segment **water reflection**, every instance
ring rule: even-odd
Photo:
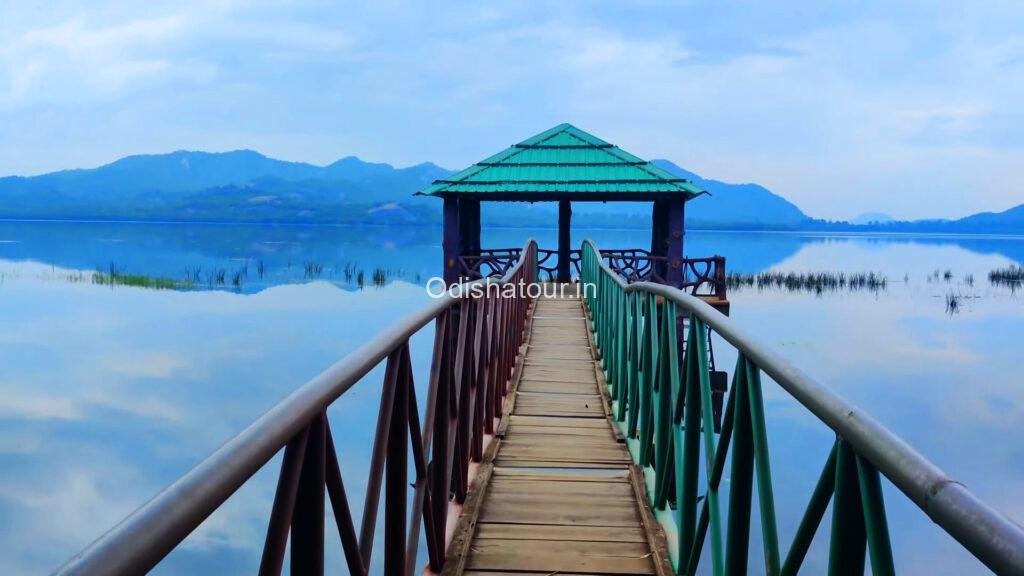
[[[184,472],[298,385],[394,321],[421,307],[427,298],[422,288],[406,280],[360,291],[335,281],[273,280],[240,291],[159,291],[68,281],[61,276],[118,262],[133,272],[167,275],[189,263],[212,266],[259,257],[275,270],[291,261],[359,262],[368,268],[387,262],[429,277],[439,271],[440,249],[436,230],[189,226],[1,224],[0,233],[0,303],[0,517],[8,535],[0,545],[0,574],[34,574],[48,571]],[[986,500],[1019,520],[1024,519],[1024,439],[1018,429],[1024,413],[1024,389],[1017,378],[1024,306],[1021,296],[987,282],[987,271],[1019,261],[1020,239],[919,239],[689,232],[687,253],[726,255],[731,270],[880,271],[890,280],[883,293],[836,292],[820,296],[743,289],[732,294],[734,318],[803,369],[865,409]],[[159,567],[161,574],[253,573],[258,563],[277,472],[275,459]],[[764,385],[781,540],[785,551],[833,440],[826,429],[771,382]],[[903,574],[974,573],[982,569],[887,484],[886,493],[897,564]],[[329,410],[348,491],[358,518],[379,391],[379,369]],[[485,246],[518,246],[530,234],[553,246],[554,230],[486,229]],[[643,231],[580,231],[574,243],[589,235],[605,246],[643,246],[650,234]],[[418,387],[426,384],[430,329],[411,342]],[[953,319],[945,314],[943,297],[953,288],[975,295]],[[821,535],[808,560],[808,574],[826,570]],[[340,550],[328,519],[328,562],[341,567]],[[728,346],[718,343],[718,364],[732,369]],[[953,278],[928,281],[936,268],[953,270]],[[760,555],[756,533],[752,559]]]

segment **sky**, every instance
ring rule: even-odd
[[[180,149],[218,151],[249,148],[277,158],[325,164],[347,155],[403,166],[428,161],[458,169],[561,122],[569,122],[644,158],[666,158],[705,177],[734,182],[757,182],[790,199],[811,216],[838,220],[877,210],[901,218],[956,217],[979,211],[999,211],[1024,202],[1024,3],[848,2],[636,2],[366,3],[193,0],[141,2],[56,0],[0,2],[0,175],[29,175],[67,168],[97,166],[130,154],[167,152]]]

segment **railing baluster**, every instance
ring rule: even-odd
[[[409,390],[412,385],[411,368],[407,342],[400,349],[399,368],[387,445],[385,489],[384,562],[384,574],[388,576],[404,576],[406,568],[405,556],[406,550],[406,526],[408,479],[408,450]]]
[[[300,478],[308,440],[309,428],[305,427],[289,442],[285,450],[264,546],[259,572],[260,576],[278,576],[281,572]]]
[[[478,386],[479,405],[478,414],[481,420],[481,432],[489,434],[494,432],[493,419],[493,412],[494,400],[492,396],[494,389],[493,380],[497,375],[498,368],[494,361],[496,350],[494,339],[496,332],[495,322],[496,316],[495,303],[496,299],[486,296],[481,299],[480,305],[483,314],[480,347],[480,364]],[[482,458],[482,438],[478,443],[481,447],[480,457]]]
[[[732,575],[746,574],[747,570],[753,484],[753,448],[750,413],[747,407],[748,377],[742,356],[737,361],[736,372],[738,376],[734,384],[733,398],[740,409],[735,412],[732,440],[732,458],[730,474],[729,501],[726,549],[725,574]],[[703,426],[708,427],[708,421]]]
[[[639,416],[640,424],[640,446],[639,465],[643,467],[651,466],[653,462],[653,433],[654,429],[653,414],[653,392],[655,383],[659,351],[658,328],[658,310],[655,297],[651,295],[642,295],[647,302],[646,311],[646,319],[644,325],[644,337],[646,341],[644,359],[644,378],[641,390],[640,399],[641,408]]]
[[[418,549],[421,518],[426,526],[426,539],[430,548],[429,542],[436,534],[432,516],[428,513],[424,514],[424,510],[429,510],[429,495],[427,490],[428,474],[428,464],[426,458],[427,441],[424,437],[419,418],[414,379],[410,371],[408,387],[408,430],[415,471],[414,494],[408,525],[408,534],[406,544],[406,565],[404,571],[405,576],[411,576],[415,568],[415,563]],[[430,415],[427,415],[427,429],[429,433],[429,421]]]
[[[689,545],[695,538],[694,523],[696,519],[696,504],[699,467],[700,417],[700,394],[698,388],[699,376],[696,372],[697,366],[694,354],[695,346],[689,346],[686,353],[684,423],[683,435],[684,439],[682,470],[684,476],[679,506],[679,519],[681,542],[680,558],[682,566],[688,564],[691,559],[681,554],[690,554]],[[677,342],[673,341],[667,345],[675,346]]]
[[[715,464],[709,476],[709,485],[718,488],[722,477],[734,428],[734,418],[736,402],[736,392],[737,388],[734,375],[733,393],[729,396],[724,413],[718,449],[715,456]],[[684,573],[690,575],[695,574],[709,523],[708,500],[703,499],[694,541],[689,550],[687,567]]]
[[[329,423],[325,421],[326,425],[326,473],[325,477],[328,496],[330,500],[349,573],[354,576],[365,576],[367,569],[362,560],[359,549],[359,545],[349,504]]]
[[[692,353],[695,358],[691,374],[695,376],[694,381],[687,383],[699,387],[700,397],[699,403],[701,414],[706,471],[710,473],[714,466],[716,447],[715,443],[710,380],[710,371],[707,353],[707,330],[700,318],[690,317],[690,337],[688,341],[688,355]],[[708,501],[710,518],[712,558],[713,573],[721,574],[724,561],[723,556],[719,505],[717,487],[713,489],[709,483],[705,496]],[[674,314],[674,304],[672,308]]]
[[[431,452],[431,459],[427,469],[427,496],[424,503],[423,516],[430,519],[430,524],[427,528],[427,546],[431,571],[439,572],[444,562],[444,532],[448,500],[447,453],[449,418],[449,379],[446,372],[449,368],[449,337],[450,313],[446,311],[435,321],[435,335],[423,432],[423,450]]]
[[[322,576],[324,571],[325,473],[325,413],[320,413],[310,424],[305,456],[300,478],[292,521],[291,532],[291,574]]]
[[[472,380],[472,331],[474,327],[471,321],[473,305],[464,301],[460,307],[460,323],[457,353],[457,370],[454,381],[456,383],[458,400],[455,411],[454,457],[452,477],[454,484],[455,500],[460,504],[465,501],[468,480],[466,476],[469,459],[472,406],[471,402]]]
[[[829,575],[864,575],[866,538],[855,453],[841,437],[837,442],[836,466],[829,559]]]
[[[452,337],[454,316],[449,313],[443,318],[444,328],[439,328],[440,336],[441,357],[435,360],[438,364],[436,403],[436,412],[434,418],[434,431],[431,448],[430,477],[430,502],[436,530],[440,532],[441,538],[437,547],[431,550],[430,559],[432,572],[440,572],[445,559],[444,532],[447,520],[448,499],[451,485],[451,458],[452,452],[450,438],[452,423],[451,419],[453,399],[451,378],[454,350]]]
[[[886,515],[879,474],[872,464],[860,455],[856,456],[858,475],[865,521],[865,525],[870,559],[872,576],[890,576],[896,574],[893,559]]]
[[[362,562],[364,566],[369,566],[373,545],[383,472],[397,384],[401,351],[396,349],[388,356],[372,451],[359,540]]]
[[[769,576],[779,573],[780,568],[780,558],[774,500],[774,495],[770,469],[770,464],[760,376],[760,370],[750,361],[740,354],[744,361],[748,392],[747,397],[749,401],[750,418],[757,484],[765,563],[766,570]]]
[[[838,445],[834,444],[799,525],[780,573],[784,576],[795,576],[801,567],[814,536],[823,518],[834,492],[836,468],[837,449]]]
[[[672,412],[671,379],[669,361],[669,346],[673,346],[674,333],[668,323],[668,303],[661,305],[660,321],[661,321],[659,344],[660,349],[653,396],[655,458],[654,462],[656,471],[654,508],[665,509],[668,497],[671,465],[670,460],[674,460],[672,448]],[[676,478],[683,480],[684,477],[677,474]],[[677,493],[677,498],[686,498]]]

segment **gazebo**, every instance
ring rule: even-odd
[[[571,202],[590,202],[639,201],[652,203],[652,229],[650,249],[632,248],[601,251],[611,266],[630,280],[651,280],[682,288],[725,302],[724,257],[684,259],[684,215],[686,202],[707,192],[692,183],[569,124],[561,124],[510,147],[455,174],[435,182],[419,194],[443,198],[443,226],[444,278],[447,283],[457,282],[462,278],[500,274],[519,257],[516,248],[482,249],[480,245],[480,203],[486,201],[521,202],[558,202],[558,250],[539,250],[540,267],[556,282],[569,282],[574,265],[578,273],[579,251],[570,248]],[[544,268],[544,264],[552,256],[557,256],[557,266]]]

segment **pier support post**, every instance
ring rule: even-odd
[[[571,209],[571,202],[567,200],[559,200],[558,239],[558,249],[557,282],[570,282],[570,249]]]

